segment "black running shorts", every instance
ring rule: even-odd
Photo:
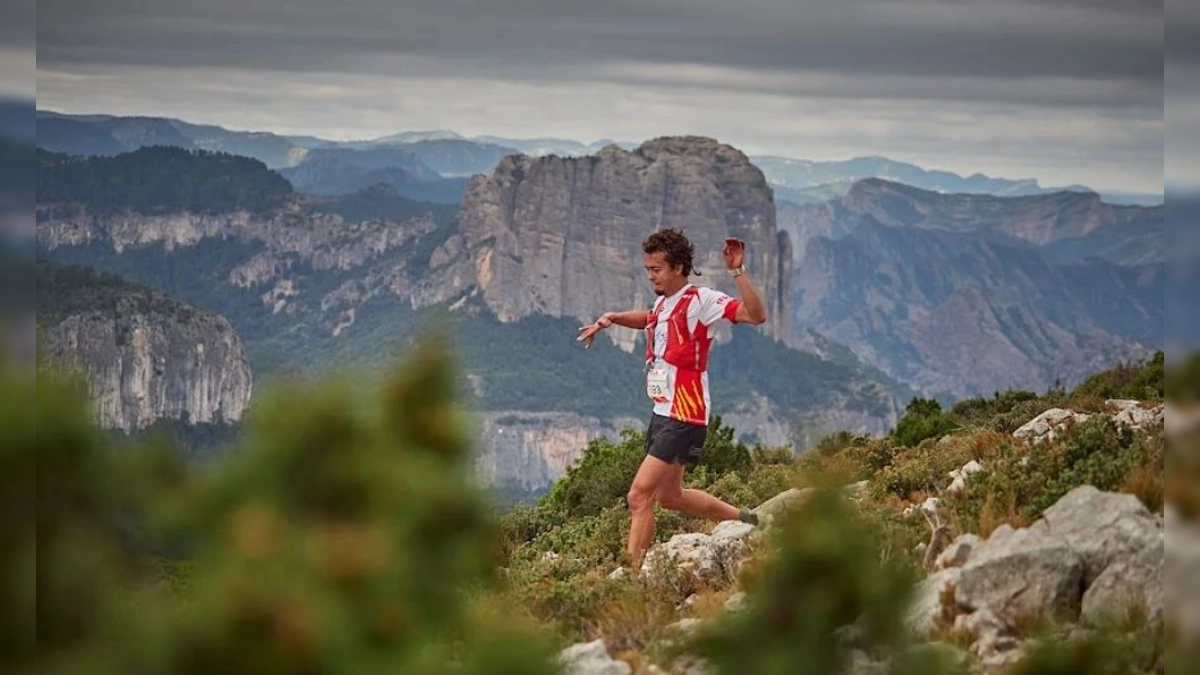
[[[646,434],[646,453],[667,463],[680,464],[686,466],[694,466],[700,459],[707,433],[707,426],[691,424],[657,414],[653,415]]]

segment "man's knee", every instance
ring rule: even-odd
[[[629,491],[626,497],[628,506],[631,512],[636,512],[651,508],[653,504],[653,495],[650,491],[637,487],[633,487]]]

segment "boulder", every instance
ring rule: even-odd
[[[928,577],[920,582],[914,590],[910,604],[905,617],[905,623],[910,632],[919,636],[926,637],[932,634],[940,627],[939,618],[942,614],[942,596],[954,588],[962,571],[958,568],[949,568]]]
[[[1064,429],[1087,420],[1090,415],[1059,408],[1053,408],[1044,412],[1014,431],[1013,437],[1035,443],[1052,440]]]
[[[1164,617],[1164,594],[1165,538],[1160,534],[1159,542],[1130,557],[1110,564],[1088,588],[1083,597],[1082,604],[1082,615],[1094,622],[1102,618],[1105,614],[1124,611],[1134,606],[1139,606],[1146,611],[1149,618],[1159,620]]]
[[[967,563],[973,551],[982,544],[982,540],[979,536],[972,533],[968,533],[960,536],[950,543],[935,560],[934,567],[938,570],[954,567],[961,567]]]
[[[592,642],[576,644],[566,648],[559,653],[558,659],[566,675],[630,675],[632,670],[628,663],[612,659],[608,654],[606,646],[602,639],[598,639]]]
[[[1042,517],[1052,536],[1062,540],[1083,558],[1085,565],[1085,584],[1090,586],[1111,563],[1130,558],[1144,549],[1162,544],[1162,532],[1154,515],[1133,495],[1102,492],[1093,486],[1085,485],[1074,489],[1045,511]]]
[[[1001,536],[992,536],[961,569],[956,585],[955,599],[962,608],[971,611],[987,608],[1007,625],[1013,626],[1025,618],[1047,613],[1072,617],[1077,614],[1083,590],[1082,583],[1085,567],[1083,559],[1067,544],[1048,535],[1047,529],[1040,521],[1032,527],[1020,530],[997,531]]]
[[[773,497],[757,507],[754,511],[758,518],[761,525],[766,526],[772,524],[784,514],[802,504],[813,494],[814,488],[793,488]]]

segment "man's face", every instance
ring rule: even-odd
[[[653,286],[656,295],[664,295],[667,288],[673,288],[679,285],[679,281],[683,279],[682,266],[671,266],[667,261],[664,252],[655,252],[644,255],[644,266],[648,275],[648,279]]]

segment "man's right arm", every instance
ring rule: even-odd
[[[624,327],[634,329],[645,329],[647,325],[648,321],[649,312],[642,310],[632,310],[624,312],[608,312],[601,316],[601,320],[606,319],[612,323]]]
[[[593,324],[579,328],[580,334],[577,340],[583,342],[589,349],[597,333],[615,324],[621,326],[634,329],[646,329],[650,312],[643,310],[633,310],[624,312],[608,312],[603,315]]]

